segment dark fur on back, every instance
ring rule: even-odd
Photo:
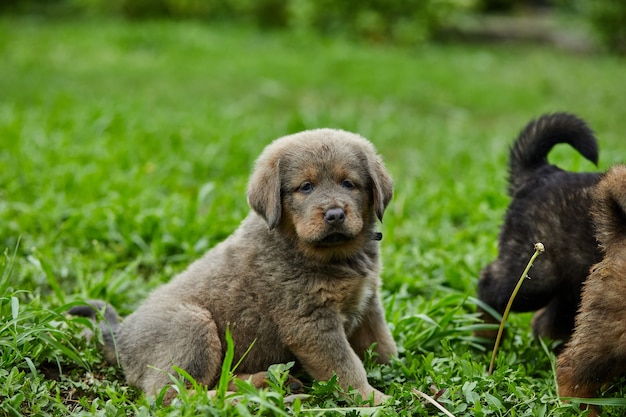
[[[584,121],[573,115],[565,113],[556,113],[531,121],[522,131],[510,150],[509,181],[509,193],[512,199],[499,235],[499,251],[498,258],[482,270],[478,288],[479,298],[499,312],[503,312],[512,292],[532,253],[534,243],[542,242],[547,250],[536,260],[529,274],[530,280],[525,281],[513,305],[513,311],[538,311],[533,320],[533,329],[538,336],[547,336],[553,339],[567,339],[571,333],[580,296],[581,286],[587,275],[590,266],[600,260],[600,252],[594,236],[589,210],[592,190],[600,178],[599,173],[574,173],[565,171],[547,161],[548,152],[557,144],[568,143],[594,164],[599,159],[597,142],[592,132]]]
[[[594,397],[603,384],[608,383],[614,378],[626,375],[626,346],[624,342],[626,331],[626,257],[626,166],[616,166],[607,172],[594,193],[593,218],[596,229],[596,235],[604,253],[602,261],[594,266],[583,288],[580,311],[576,318],[576,327],[571,339],[558,359],[557,366],[557,378],[560,397]],[[596,415],[596,410],[592,410],[589,415]]]

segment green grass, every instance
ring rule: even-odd
[[[568,110],[588,120],[600,138],[602,169],[626,159],[622,128],[626,115],[626,97],[622,92],[624,61],[606,56],[575,55],[552,49],[526,46],[434,45],[413,49],[379,45],[356,45],[345,41],[281,33],[261,33],[242,28],[171,22],[126,23],[112,20],[49,21],[21,18],[0,19],[0,250],[0,415],[245,415],[370,415],[436,415],[413,391],[444,390],[438,400],[456,416],[579,416],[577,406],[561,403],[556,394],[553,353],[531,337],[528,314],[513,314],[492,376],[486,375],[491,351],[473,339],[476,283],[479,270],[496,256],[496,238],[506,206],[506,163],[509,144],[528,120],[546,112]],[[371,139],[382,154],[395,180],[395,195],[381,226],[385,312],[401,353],[391,366],[367,365],[371,383],[393,396],[396,403],[382,409],[357,409],[358,404],[338,396],[335,381],[314,383],[310,401],[286,406],[278,383],[268,392],[242,386],[236,401],[181,392],[182,402],[170,408],[126,385],[120,370],[106,366],[98,351],[80,335],[87,322],[67,319],[62,312],[87,298],[107,299],[127,315],[152,290],[233,231],[246,213],[245,185],[254,159],[271,139],[293,132],[315,127],[336,127],[357,132]],[[563,167],[576,170],[596,169],[566,147],[558,147],[550,157]],[[606,397],[624,397],[618,384],[607,388]],[[607,406],[605,415],[622,416],[624,408]],[[285,375],[280,369],[275,370],[277,381]]]

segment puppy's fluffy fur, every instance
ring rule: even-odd
[[[533,329],[536,335],[554,339],[567,340],[571,334],[580,297],[581,286],[587,276],[590,266],[602,259],[593,231],[590,214],[591,194],[601,175],[597,173],[574,173],[564,171],[548,163],[547,156],[552,147],[561,143],[567,143],[577,150],[587,159],[597,165],[598,149],[595,137],[584,121],[570,114],[558,113],[544,116],[530,122],[520,134],[510,151],[509,180],[509,194],[512,199],[499,235],[499,251],[498,258],[482,270],[478,290],[479,298],[499,312],[503,312],[515,286],[529,259],[534,243],[541,242],[545,247],[545,253],[535,261],[530,273],[531,279],[525,281],[512,306],[513,311],[538,311],[533,318]]]
[[[557,359],[557,378],[560,396],[592,398],[601,386],[616,377],[626,375],[626,305],[623,301],[626,297],[626,166],[616,166],[607,172],[606,176],[600,181],[594,194],[593,215],[597,238],[604,254],[602,261],[593,267],[583,287],[580,310],[576,318],[576,325],[573,336]],[[596,410],[592,410],[590,415],[596,415]]]
[[[211,386],[217,382],[226,347],[225,332],[229,327],[234,341],[235,363],[244,357],[236,371],[244,375],[262,372],[272,364],[296,360],[313,379],[326,380],[336,373],[343,388],[353,387],[365,398],[373,395],[376,404],[387,397],[369,384],[360,358],[374,342],[379,362],[386,363],[398,352],[387,326],[378,293],[380,284],[379,234],[375,230],[377,218],[381,220],[392,195],[392,180],[371,143],[358,135],[339,130],[318,129],[280,138],[269,145],[259,157],[248,185],[248,201],[253,210],[230,237],[212,249],[169,283],[155,290],[137,311],[118,324],[114,313],[109,310],[121,364],[128,382],[152,395],[171,382],[168,374],[174,365],[184,369],[199,382]],[[116,361],[111,336],[105,336],[105,351],[109,360]],[[80,308],[75,314],[90,315]]]

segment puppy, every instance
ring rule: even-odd
[[[573,336],[557,359],[557,378],[559,395],[563,397],[578,397],[589,398],[594,396],[602,385],[617,377],[626,375],[626,305],[623,301],[626,297],[626,166],[614,166],[599,183],[594,193],[592,211],[597,237],[604,255],[602,261],[593,267],[583,287],[580,310],[576,318],[576,325]],[[589,415],[597,415],[597,411],[593,408]]]
[[[547,156],[552,147],[561,143],[569,144],[591,162],[598,164],[598,147],[595,137],[585,122],[572,114],[556,113],[531,121],[522,131],[510,150],[509,175],[509,194],[511,199],[499,237],[499,253],[497,259],[482,270],[478,286],[479,298],[497,311],[502,313],[521,274],[527,265],[534,242],[542,242],[546,252],[536,260],[530,273],[531,279],[524,282],[512,306],[513,311],[523,312],[540,310],[534,315],[532,327],[538,337],[548,337],[554,340],[567,340],[571,334],[580,298],[581,285],[586,278],[590,267],[602,258],[594,234],[590,215],[591,193],[600,178],[599,173],[576,173],[568,172],[548,163]]]
[[[341,386],[355,388],[363,398],[372,398],[377,405],[388,397],[368,384],[361,358],[372,343],[379,363],[388,363],[397,350],[385,320],[379,296],[381,262],[376,227],[392,197],[392,180],[371,143],[355,134],[329,128],[303,132],[278,139],[269,145],[260,156],[249,181],[247,195],[252,210],[233,234],[208,252],[170,282],[155,290],[143,304],[120,324],[115,313],[107,308],[110,326],[101,326],[105,334],[112,327],[113,335],[105,335],[105,353],[108,360],[115,362],[114,338],[127,382],[153,395],[171,382],[168,372],[175,366],[182,368],[199,382],[210,387],[218,381],[226,348],[225,333],[229,327],[234,342],[235,362],[242,361],[237,369],[240,377],[260,381],[271,364],[295,361],[314,379],[327,380],[335,373]],[[94,317],[93,308],[80,307],[70,313]]]

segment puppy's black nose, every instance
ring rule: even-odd
[[[344,222],[346,217],[346,215],[343,209],[339,208],[332,208],[328,210],[327,210],[324,216],[325,221],[331,225],[338,225]]]

